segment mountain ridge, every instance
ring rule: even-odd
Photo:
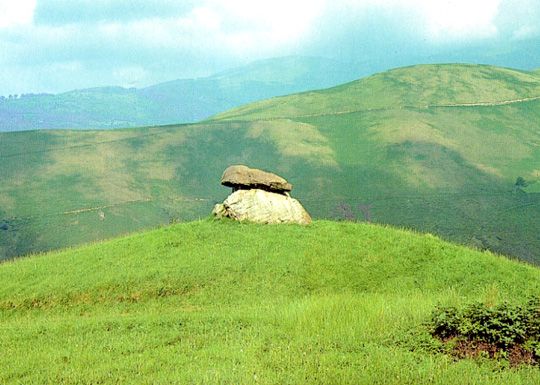
[[[305,103],[320,106],[316,98],[335,97],[333,105],[324,107],[332,108],[329,113],[342,113],[335,107],[340,106],[346,111],[356,111],[403,107],[414,108],[457,104],[494,103],[521,98],[533,98],[540,97],[540,80],[530,72],[485,65],[465,64],[425,64],[399,68],[372,75],[368,77],[324,90],[313,91],[273,98],[263,101],[252,103],[217,115],[211,118],[217,120],[243,116],[244,112],[250,109],[277,109],[273,104],[287,105],[289,115],[283,115],[291,118],[290,112],[295,108],[295,98],[313,98]],[[501,94],[502,85],[497,88],[499,92],[494,94],[490,92],[493,85],[493,80],[499,80],[503,86],[514,81],[524,82],[523,89],[513,90],[507,86]],[[460,82],[466,85],[474,81],[484,87],[468,90],[467,99],[459,99],[458,91],[464,93],[463,89],[459,89]],[[440,77],[452,77],[438,83],[443,84],[451,83],[454,88],[451,96],[441,95],[445,90],[437,89],[437,82]],[[380,95],[385,88],[397,94],[375,101],[370,99],[370,93],[375,93]],[[491,77],[500,77],[504,79],[481,79],[483,71],[493,71]],[[399,78],[405,72],[411,73],[409,79],[400,79],[397,84],[393,84],[394,78]],[[426,87],[421,80],[423,75],[432,81],[431,87]],[[364,103],[351,110],[352,102],[358,99],[363,99]],[[469,70],[477,72],[470,75],[475,79],[464,79],[463,74]],[[398,93],[402,87],[406,87],[406,92]],[[505,76],[516,78],[504,81]],[[418,102],[419,95],[425,97],[422,101]],[[422,94],[424,86],[429,94]],[[335,98],[341,94],[345,94],[344,98]],[[355,97],[351,98],[348,92],[354,93]],[[423,73],[431,70],[431,74]],[[434,102],[433,97],[439,97]]]
[[[113,86],[74,90],[57,94],[27,94],[19,97],[0,100],[0,131],[14,131],[34,129],[105,129],[191,122],[197,121],[238,105],[273,96],[286,94],[314,88],[323,88],[356,78],[362,74],[361,69],[329,59],[309,57],[291,56],[257,61],[240,68],[201,78],[173,80],[141,88],[128,88]]]

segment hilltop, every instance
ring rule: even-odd
[[[102,87],[70,91],[58,94],[30,94],[0,99],[0,131],[15,131],[37,129],[107,129],[168,124],[198,121],[220,112],[246,103],[278,95],[283,95],[306,90],[333,86],[356,78],[365,72],[355,66],[323,58],[291,56],[258,61],[236,69],[197,79],[179,79],[142,88]]]
[[[478,103],[485,106],[500,105],[510,101],[523,101],[540,99],[540,79],[533,73],[483,65],[451,64],[443,65],[420,65],[395,69],[329,89],[270,99],[240,107],[216,116],[215,119],[253,119],[286,117],[291,118],[298,116],[330,114],[388,109],[420,109],[455,106],[473,106]]]
[[[447,64],[414,66],[389,71],[329,89],[274,98],[235,109],[200,123],[108,131],[34,131],[0,135],[0,180],[0,255],[11,256],[77,244],[167,223],[206,217],[214,204],[225,199],[228,191],[219,185],[219,179],[226,165],[239,163],[276,172],[294,184],[293,196],[299,198],[314,218],[332,218],[386,223],[433,233],[454,241],[487,249],[539,263],[540,240],[536,231],[540,209],[540,170],[540,77],[532,73],[488,66]]]
[[[523,367],[506,370],[503,362],[456,360],[437,351],[437,343],[429,337],[424,326],[436,304],[457,305],[479,301],[489,304],[520,301],[540,290],[540,271],[530,266],[447,243],[435,237],[366,224],[318,222],[306,227],[249,225],[230,222],[204,221],[177,225],[106,242],[0,264],[0,342],[4,348],[0,360],[0,380],[3,384],[82,383],[132,383],[179,384],[183,383],[290,384],[397,384],[412,383],[455,384],[530,384],[540,382],[539,369]]]

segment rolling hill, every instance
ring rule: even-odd
[[[199,79],[180,79],[143,88],[104,87],[78,90],[57,94],[28,94],[18,97],[0,99],[0,131],[15,131],[35,129],[107,129],[189,122],[194,122],[231,108],[250,102],[278,95],[332,86],[354,79],[365,73],[356,66],[322,58],[292,56],[259,61],[240,68]]]
[[[506,361],[458,360],[441,352],[441,344],[431,338],[424,325],[436,305],[457,306],[478,301],[491,305],[504,302],[518,303],[540,291],[540,271],[532,266],[450,244],[433,237],[372,225],[318,221],[309,226],[264,226],[222,222],[203,221],[177,225],[106,242],[0,264],[0,343],[4,352],[0,357],[0,383],[5,384],[118,384],[186,384],[232,383],[237,384],[450,384],[479,385],[534,384],[540,382],[538,367],[509,367]]]
[[[516,102],[540,99],[540,81],[534,73],[524,72],[509,69],[477,65],[420,65],[401,68],[374,75],[364,79],[326,90],[314,91],[252,103],[218,115],[215,119],[243,119],[292,118],[300,116],[338,114],[379,110],[420,109],[452,107],[496,106]]]
[[[298,197],[314,217],[378,222],[430,232],[454,241],[539,263],[540,238],[537,231],[540,212],[540,76],[529,72],[486,66],[448,64],[415,66],[393,70],[329,89],[274,98],[237,108],[200,123],[108,131],[35,131],[0,134],[0,254],[6,257],[93,241],[166,223],[207,217],[214,203],[223,200],[229,191],[218,184],[221,173],[228,164],[242,163],[280,173],[294,184],[293,196]]]

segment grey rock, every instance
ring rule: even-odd
[[[283,178],[275,174],[257,169],[250,168],[243,165],[234,165],[227,168],[224,172],[221,180],[221,184],[228,187],[232,187],[234,191],[238,190],[259,189],[272,192],[283,193],[288,192],[292,190],[292,185]]]

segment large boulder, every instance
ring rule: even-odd
[[[292,190],[292,185],[283,178],[275,174],[257,169],[250,168],[243,165],[234,165],[227,168],[224,172],[221,180],[221,184],[228,187],[232,187],[234,191],[238,190],[259,189],[272,192],[285,193]]]
[[[305,225],[311,223],[311,218],[301,204],[296,200],[287,195],[274,193],[259,189],[252,189],[250,190],[238,190],[232,193],[222,204],[218,204],[214,207],[213,214],[219,218],[231,218],[240,221],[248,221],[268,224],[293,223]]]

